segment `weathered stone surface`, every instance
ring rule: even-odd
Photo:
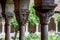
[[[48,23],[49,29],[49,30],[53,30],[56,31],[56,26],[54,18],[51,18],[49,24]]]

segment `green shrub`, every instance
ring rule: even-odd
[[[40,40],[42,38],[40,36],[32,33],[30,35],[29,33],[26,37],[25,35],[25,40]]]
[[[31,33],[32,34],[28,34],[25,38],[25,40],[41,40],[41,36],[39,35],[38,35]],[[60,40],[60,33],[56,33],[53,35],[48,35],[48,40]]]
[[[30,3],[29,8],[30,12],[28,20],[28,23],[32,25],[32,26],[36,23],[40,23],[39,19],[36,15],[36,13],[33,7],[34,5],[34,3]]]
[[[60,14],[56,13],[58,14],[55,14],[55,18],[58,23],[60,23]]]

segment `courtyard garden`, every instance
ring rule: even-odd
[[[35,23],[37,23],[40,24],[40,21],[39,20],[41,20],[36,16],[36,13],[33,7],[34,5],[33,3],[30,3],[30,5],[29,5],[30,14],[29,14],[28,21],[27,22],[28,24],[33,25],[31,27],[35,25]],[[14,28],[14,32],[15,33],[14,36],[11,36],[11,38],[10,38],[11,40],[19,40],[19,37],[17,37],[18,32],[19,33],[19,29],[18,29],[19,26],[18,25],[15,15],[13,17],[10,23],[13,27]],[[30,33],[24,36],[25,40],[41,40],[41,32],[39,32],[40,34],[36,34],[36,33],[31,33],[31,32],[29,32]],[[49,33],[49,31],[48,31],[48,40],[60,40],[60,32],[57,32],[54,30],[53,33]],[[59,25],[60,24],[60,14],[59,13],[57,13],[54,15],[55,16],[55,19]],[[0,40],[5,40],[5,38],[0,38]],[[55,31],[55,32],[54,31]],[[18,35],[19,36],[19,35]]]

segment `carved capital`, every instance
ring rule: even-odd
[[[41,24],[44,25],[48,24],[48,21],[50,17],[54,14],[54,10],[51,10],[45,13],[40,13],[40,18],[39,16]]]
[[[48,14],[40,14],[40,18],[39,16],[41,25],[47,25],[48,23],[48,18],[49,20]]]
[[[29,14],[31,12],[27,9],[21,9],[21,12],[27,12],[22,14]]]
[[[57,5],[52,6],[54,5],[45,5],[45,8],[44,5],[40,5],[42,6],[34,6],[34,8],[36,11],[37,16],[41,19],[40,20],[41,24],[45,25],[48,24],[49,17],[51,17],[54,13],[54,9],[56,6]],[[50,7],[51,7],[51,8],[50,9]],[[54,8],[53,9],[53,7],[54,7]]]
[[[24,24],[25,24],[28,19],[29,14],[29,10],[27,9],[22,9],[21,8],[20,19],[23,25]]]

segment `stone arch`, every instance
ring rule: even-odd
[[[49,26],[48,30],[52,30],[56,31],[56,27],[55,18],[53,17],[51,17],[49,21],[48,27]]]

